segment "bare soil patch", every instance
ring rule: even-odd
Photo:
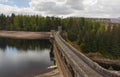
[[[50,38],[50,34],[52,33],[48,32],[32,32],[18,31],[0,31],[0,37],[14,38],[19,39],[49,39]]]

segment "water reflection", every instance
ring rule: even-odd
[[[47,70],[47,67],[53,65],[53,61],[51,60],[54,60],[49,57],[51,57],[54,58],[52,57],[54,56],[49,54],[53,52],[49,52],[51,51],[50,46],[51,46],[48,40],[16,40],[4,38],[0,38],[0,77],[29,77],[42,72]]]
[[[37,47],[39,51],[39,48],[41,50],[46,48],[50,48],[50,42],[47,40],[28,40],[20,39],[22,40],[16,39],[12,39],[4,38],[0,38],[0,49],[1,47],[4,51],[5,50],[7,46],[14,48],[13,47],[17,48],[17,50],[24,50],[25,51],[29,49],[31,50],[35,50]]]

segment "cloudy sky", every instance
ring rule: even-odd
[[[70,16],[89,17],[107,17],[107,18],[111,17],[113,18],[120,17],[120,0],[0,0],[0,13],[5,13],[3,14],[10,15],[11,13],[27,15],[32,15],[37,14],[45,16],[61,16],[66,17]]]

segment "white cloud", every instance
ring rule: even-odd
[[[85,11],[93,16],[95,15],[99,16],[104,17],[119,17],[120,15],[120,4],[119,6],[120,0],[98,0],[94,2],[94,1],[92,2],[95,3],[91,6],[87,5],[89,6],[88,8],[86,4],[86,10]],[[91,0],[91,1],[92,1],[93,0]],[[97,14],[98,14],[99,15],[97,15]]]
[[[8,2],[8,0],[0,0],[0,3],[4,3]]]
[[[43,14],[50,15],[63,15],[68,14],[72,12],[72,8],[71,10],[70,7],[66,5],[65,6],[65,1],[63,0],[60,1],[54,0],[55,1],[51,0],[52,1],[48,0],[32,0],[30,3],[30,7],[37,11],[40,11],[45,13]]]
[[[20,14],[29,15],[33,15],[39,13],[36,11],[34,11],[30,8],[20,8],[16,6],[12,6],[0,4],[0,15],[2,13],[6,15],[10,15],[11,13]]]
[[[30,7],[34,8],[33,9],[41,12],[41,11],[48,15],[61,15],[72,16],[70,15],[75,16],[82,16],[93,17],[91,16],[96,17],[116,17],[120,16],[120,4],[119,6],[120,0],[31,0],[30,5]]]
[[[63,16],[80,16],[85,17],[83,16],[88,17],[120,17],[120,0],[31,0],[29,3],[30,7],[26,8],[20,8],[16,6],[11,6],[0,4],[0,13],[2,13],[9,14],[13,12],[13,13],[22,14],[39,14],[46,15]],[[4,0],[6,2],[9,0]],[[0,2],[3,1],[3,0],[0,0]]]

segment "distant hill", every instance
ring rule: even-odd
[[[118,18],[112,18],[111,21],[113,23],[120,23],[120,17]]]

